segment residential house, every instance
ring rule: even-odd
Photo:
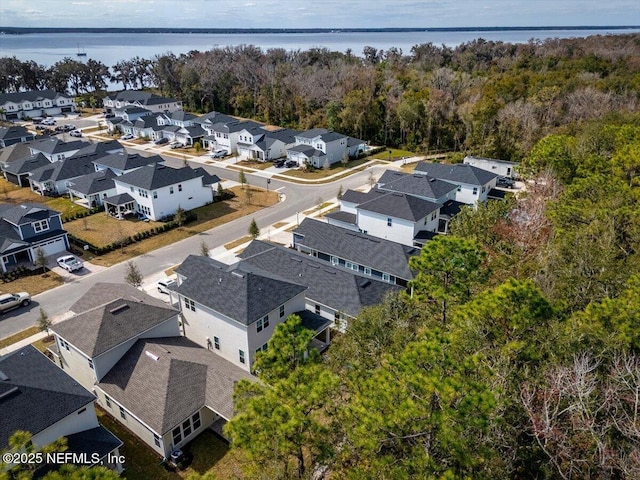
[[[115,183],[117,199],[110,197],[103,199],[108,214],[119,216],[132,210],[144,215],[153,220],[158,220],[173,215],[179,207],[190,210],[212,202],[215,189],[219,180],[218,176],[208,174],[204,169],[185,167],[174,169],[159,163],[155,163],[151,165],[143,166],[113,179]]]
[[[455,200],[458,186],[452,183],[435,178],[422,173],[415,173],[411,174],[390,170],[386,170],[377,182],[377,190],[403,193],[436,203],[443,204],[450,200]]]
[[[457,185],[456,195],[455,200],[466,204],[474,204],[478,202],[483,202],[487,200],[489,191],[496,186],[497,174],[466,164],[444,164],[424,162],[419,162],[416,166],[415,173],[423,173],[429,176]]]
[[[155,140],[161,137],[162,126],[158,124],[158,119],[161,114],[153,114],[138,118],[131,126],[133,135],[137,137],[142,137],[151,140]]]
[[[107,169],[90,173],[74,180],[68,181],[68,191],[71,201],[87,208],[94,208],[103,205],[103,199],[117,194],[113,178],[117,176],[111,170]]]
[[[494,173],[500,176],[514,179],[518,178],[518,171],[519,163],[517,162],[480,157],[470,156],[465,156],[463,163]]]
[[[27,431],[32,434],[31,442],[36,448],[40,449],[63,437],[67,439],[67,453],[76,454],[83,454],[90,460],[97,454],[94,463],[84,466],[103,465],[113,469],[119,473],[123,471],[122,463],[109,463],[115,458],[120,457],[119,449],[123,444],[118,438],[98,422],[95,409],[95,396],[62,370],[53,365],[51,361],[30,344],[16,351],[0,358],[0,410],[2,414],[0,425],[0,450],[9,449],[9,440],[16,431]]]
[[[193,146],[197,142],[202,140],[206,134],[205,130],[198,125],[191,125],[193,126],[181,127],[175,132],[174,136],[174,140],[179,142],[186,146]]]
[[[19,143],[0,149],[0,168],[4,169],[4,167],[14,161],[21,159],[27,158],[33,155],[30,150],[29,147],[32,142],[26,142],[24,143]]]
[[[189,127],[195,125],[194,120],[199,119],[196,115],[182,111],[169,112],[161,114],[157,116],[157,124],[161,126],[168,125],[172,125],[180,127]]]
[[[1,260],[0,265],[2,272],[8,271],[21,263],[33,263],[37,257],[36,251],[40,248],[47,256],[62,252],[68,249],[69,245],[67,234],[62,227],[61,214],[41,204],[33,203],[25,203],[20,205],[8,204],[0,204],[0,256]]]
[[[178,284],[172,291],[172,298],[178,299],[184,320],[184,335],[203,347],[207,348],[241,368],[251,371],[257,352],[265,349],[277,325],[285,321],[288,316],[294,313],[299,314],[305,310],[305,286],[278,277],[268,273],[248,271],[237,265],[228,266],[207,257],[191,255],[176,269]],[[329,343],[328,328],[331,322],[316,317],[316,322],[321,328],[316,333],[320,336],[323,347]]]
[[[364,193],[348,190],[341,199],[341,210],[340,215],[332,214],[325,215],[329,223],[351,229],[357,226],[358,231],[412,247],[421,245],[427,240],[433,237],[438,230],[440,204],[418,197],[400,192],[372,189],[369,193]]]
[[[293,247],[298,251],[325,261],[336,267],[340,266],[367,276],[406,287],[408,282],[413,279],[413,274],[408,266],[409,259],[419,253],[419,249],[347,229],[318,220],[307,218],[293,231]]]
[[[214,124],[207,130],[212,133],[203,138],[203,144],[206,143],[206,148],[212,149],[225,149],[228,153],[233,153],[237,152],[237,144],[240,133],[245,130],[249,130],[261,126],[259,123],[251,121],[240,121],[234,120],[233,122],[219,123]]]
[[[19,120],[27,117],[50,116],[76,112],[76,107],[75,98],[50,90],[44,90],[40,91],[31,91],[11,93],[4,93],[0,94],[0,117],[4,120]]]
[[[179,100],[163,97],[152,93],[141,91],[125,90],[120,92],[114,93],[107,96],[103,99],[104,108],[107,113],[114,113],[115,110],[128,106],[136,106],[150,111],[154,113],[159,113],[172,112],[178,110],[182,110],[182,104]]]
[[[31,172],[41,167],[50,165],[50,162],[43,154],[39,153],[36,155],[29,155],[13,161],[3,167],[3,173],[6,180],[22,187],[29,187],[30,185],[28,178]]]
[[[267,273],[290,282],[306,286],[305,297],[306,310],[321,316],[335,324],[340,329],[351,318],[356,318],[362,308],[379,304],[387,294],[402,291],[404,287],[388,282],[378,280],[362,273],[329,264],[324,260],[267,242],[254,240],[243,251],[239,256],[241,258],[240,267],[247,272],[254,268],[256,273]]]
[[[282,129],[270,131],[260,127],[249,130],[244,130],[239,133],[239,140],[237,144],[239,158],[254,160],[262,162],[275,160],[287,156],[287,149],[295,146],[295,137],[299,132],[288,129]]]
[[[165,459],[174,449],[182,446],[213,425],[230,419],[233,415],[233,386],[241,379],[254,379],[248,373],[180,335],[179,312],[143,292],[128,285],[98,283],[70,308],[76,315],[52,327],[56,342],[55,361],[78,382],[93,389],[96,393],[100,405]]]
[[[164,159],[159,155],[144,156],[137,153],[133,154],[122,151],[101,157],[93,161],[96,172],[97,171],[108,169],[119,176],[132,171],[138,168],[145,166],[157,164],[164,164]]]
[[[67,193],[69,182],[95,171],[93,160],[101,154],[89,154],[87,155],[75,155],[71,157],[62,159],[36,169],[31,172],[28,178],[31,190],[42,195],[48,195],[55,196]]]
[[[114,114],[118,117],[123,119],[123,121],[132,123],[136,121],[137,119],[152,115],[154,113],[150,110],[134,105],[128,105],[114,110]]]
[[[310,164],[316,168],[321,168],[327,163],[330,165],[342,161],[342,159],[349,156],[348,144],[348,137],[339,133],[320,128],[316,128],[303,132],[298,133],[295,137],[295,146],[288,149],[287,154],[288,159],[297,161],[299,165]]]
[[[351,137],[348,137],[347,144],[347,149],[349,158],[356,158],[365,152],[367,148],[367,143],[363,140]]]
[[[0,147],[7,147],[14,144],[27,142],[28,141],[33,140],[37,137],[22,126],[12,126],[10,127],[0,127]]]
[[[68,158],[76,154],[81,149],[91,144],[87,142],[80,140],[65,142],[55,137],[45,137],[29,143],[29,148],[31,155],[43,154],[50,162],[61,160]]]

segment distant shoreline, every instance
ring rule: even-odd
[[[269,28],[140,28],[100,27],[102,28],[79,27],[56,28],[4,27],[0,26],[0,34],[17,35],[39,33],[165,33],[188,34],[282,34],[318,33],[397,32],[491,32],[512,31],[589,30],[624,30],[639,29],[640,25],[614,26],[533,26],[527,27],[523,26],[513,27],[448,27],[420,28],[416,27],[406,28],[285,28],[279,29]]]

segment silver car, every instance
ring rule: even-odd
[[[161,280],[159,280],[157,286],[159,294],[160,293],[169,294],[169,292],[173,287],[177,286],[177,285],[176,281],[170,278],[165,278]]]
[[[70,272],[74,272],[83,268],[83,263],[72,255],[68,255],[61,257],[57,258],[57,264],[62,268]]]
[[[31,296],[26,292],[18,292],[20,293],[10,294],[9,293],[0,295],[0,313],[4,313],[5,311],[22,306],[28,306],[31,301]]]

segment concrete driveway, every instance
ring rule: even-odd
[[[47,257],[47,267],[52,271],[64,279],[65,283],[73,281],[101,271],[107,268],[107,267],[97,265],[83,261],[84,268],[74,272],[70,272],[57,265],[57,258],[67,255],[72,255],[71,253],[65,251],[52,256]]]

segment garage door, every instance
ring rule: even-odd
[[[60,238],[39,244],[36,248],[41,248],[44,252],[46,256],[53,255],[61,252],[66,250],[66,245],[63,237],[58,237]]]

